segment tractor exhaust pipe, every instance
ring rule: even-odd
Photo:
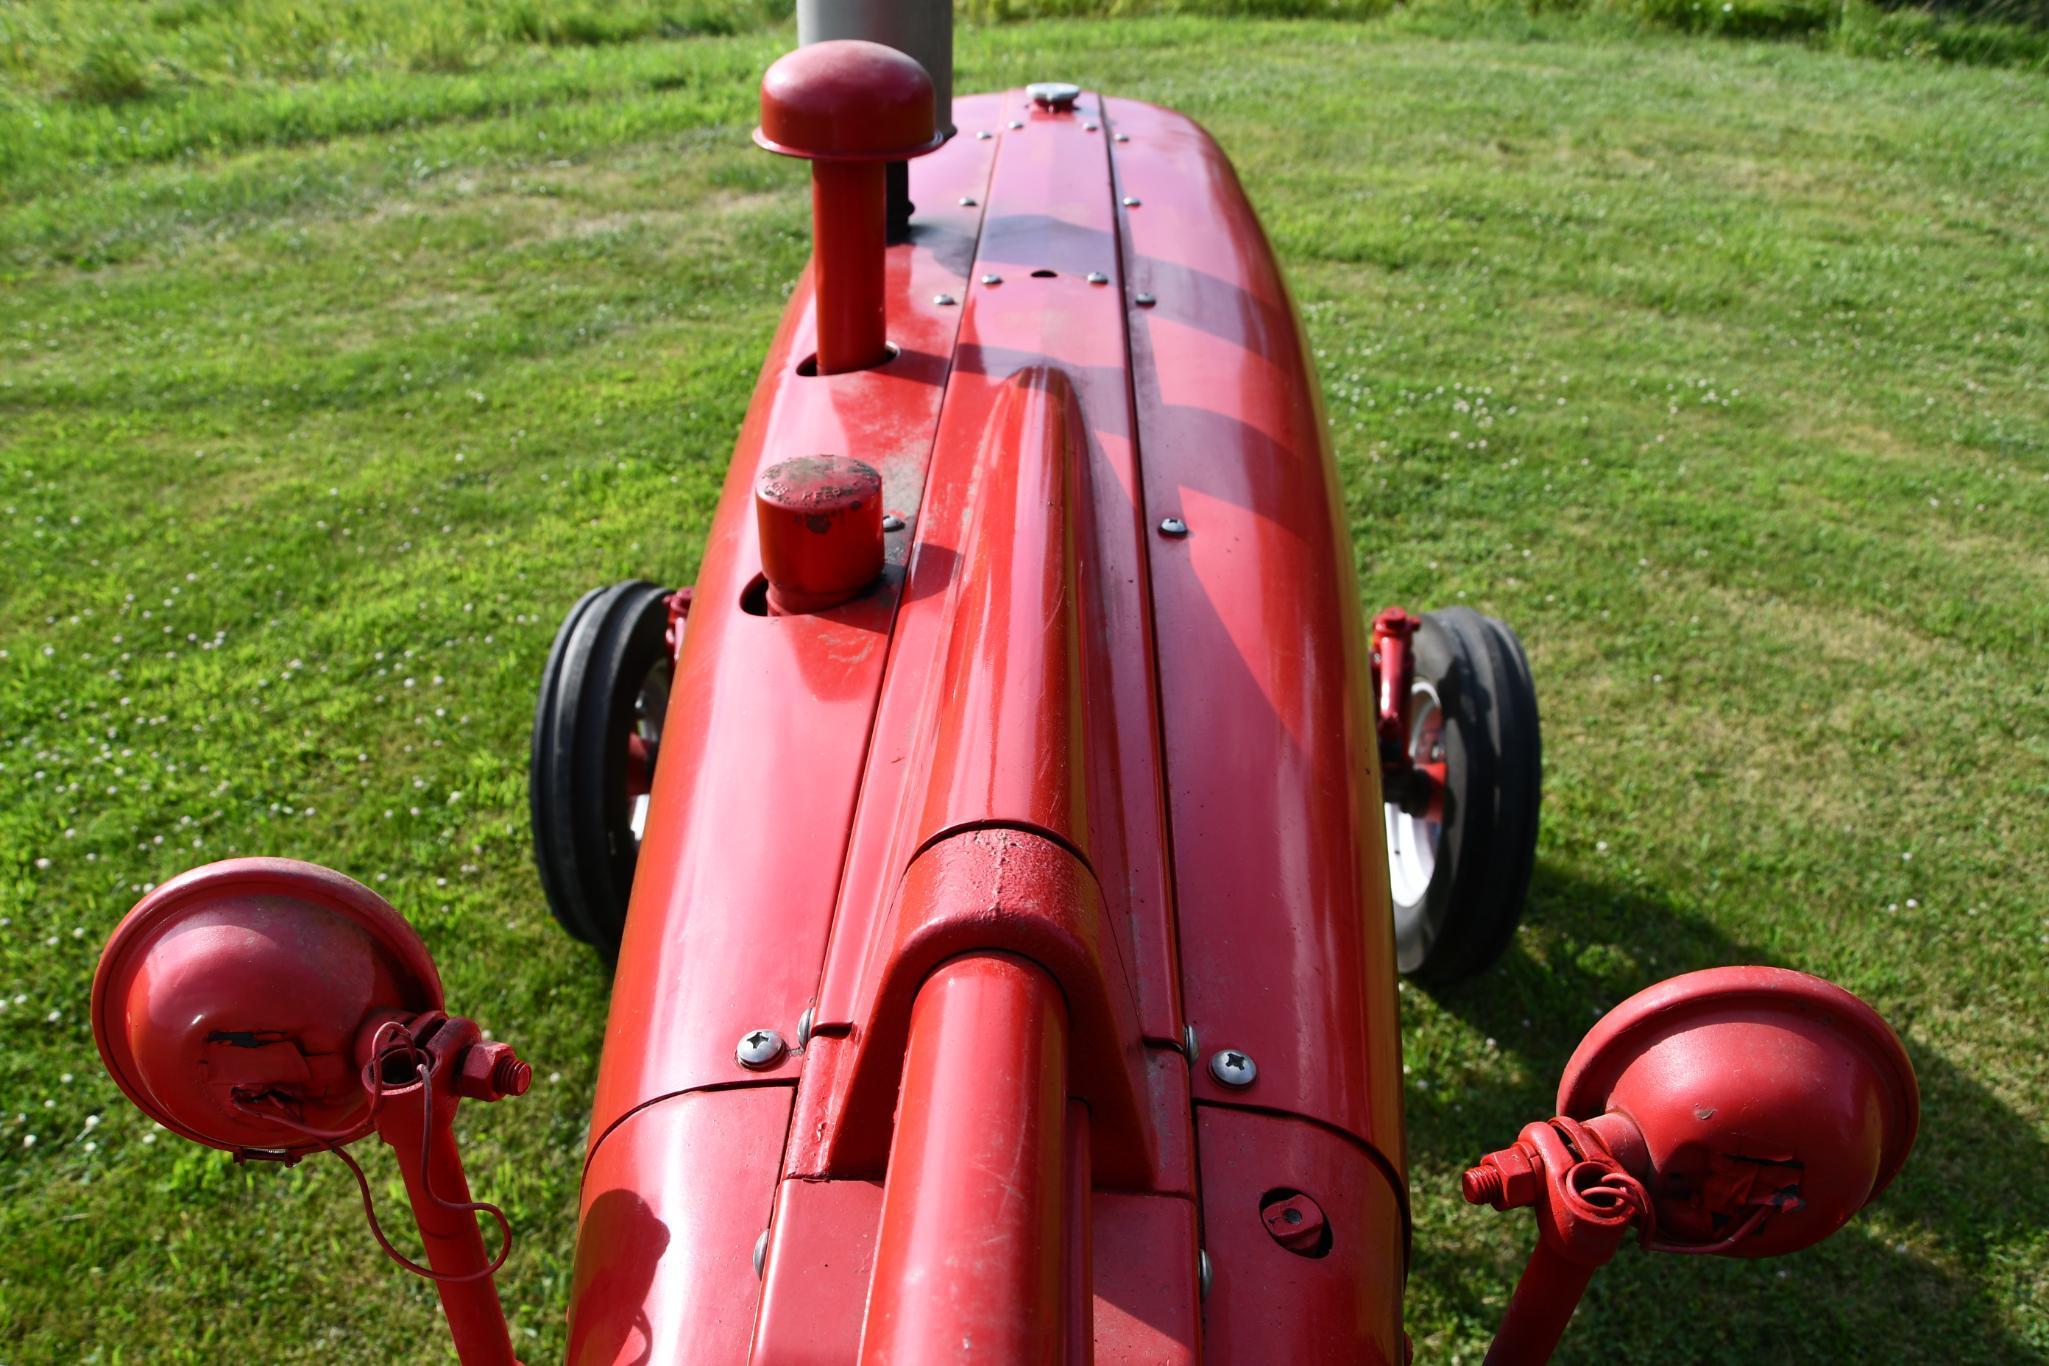
[[[933,85],[935,118],[941,137],[951,137],[955,130],[952,114],[952,0],[799,0],[797,10],[799,46],[837,39],[855,39],[884,44],[915,58],[925,69]]]
[[[909,55],[923,66],[933,83],[935,124],[941,139],[950,138],[956,130],[952,114],[952,0],[800,0],[797,9],[799,47],[823,41],[853,39],[879,43]],[[905,239],[914,207],[909,195],[908,164],[899,160],[886,165],[886,219],[890,241]]]

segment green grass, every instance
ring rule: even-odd
[[[1867,60],[1803,45],[1700,41],[1584,17],[1432,8],[1362,25],[1169,18],[969,28],[960,42],[963,90],[1056,74],[1188,109],[1230,149],[1289,269],[1321,366],[1369,607],[1469,602],[1515,623],[1531,650],[1546,723],[1548,805],[1528,927],[1497,972],[1466,989],[1403,995],[1417,1228],[1408,1315],[1425,1360],[1477,1359],[1530,1237],[1529,1223],[1457,1205],[1457,1170],[1546,1108],[1558,1067],[1597,1012],[1666,973],[1749,959],[1809,967],[1859,991],[1901,1028],[1926,1088],[1922,1141],[1896,1188],[1831,1244],[1781,1263],[1699,1265],[1626,1253],[1599,1280],[1568,1341],[1569,1359],[2015,1361],[2049,1355],[2049,909],[2049,86],[2017,71]],[[788,31],[672,38],[682,5],[607,8],[621,42],[540,41],[499,26],[512,8],[32,4],[0,19],[0,623],[0,1363],[441,1360],[431,1290],[377,1257],[338,1165],[248,1171],[149,1131],[98,1068],[84,1007],[97,944],[143,888],[196,861],[252,851],[310,856],[371,880],[422,929],[458,1003],[538,1061],[534,1093],[463,1117],[473,1183],[509,1208],[522,1238],[503,1283],[529,1361],[559,1356],[581,1145],[605,1010],[599,970],[545,920],[524,834],[524,743],[534,681],[557,619],[585,586],[636,573],[688,582],[755,368],[807,246],[801,178],[747,145],[755,77]],[[464,35],[460,63],[421,60],[441,28]]]

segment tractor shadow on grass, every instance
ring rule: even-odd
[[[2043,1342],[2023,1340],[1997,1307],[2013,1298],[2001,1260],[2049,1227],[2049,1192],[2039,1175],[2049,1164],[2049,1147],[2026,1119],[1909,1030],[1905,1042],[1921,1084],[1922,1120],[1915,1146],[1901,1174],[1879,1200],[1834,1237],[1802,1253],[1769,1261],[1651,1256],[1627,1246],[1597,1277],[1558,1359],[1702,1361],[2044,1361]],[[1419,1209],[1441,1193],[1422,1190],[1512,1139],[1524,1123],[1551,1114],[1557,1078],[1583,1033],[1601,1013],[1656,980],[1705,967],[1776,960],[1639,889],[1593,880],[1539,862],[1527,918],[1553,939],[1549,962],[1536,962],[1518,939],[1494,968],[1472,981],[1432,993],[1437,1004],[1489,1039],[1515,1064],[1513,1081],[1433,1091],[1411,1087],[1407,1096],[1412,1178]],[[1454,1315],[1491,1333],[1535,1230],[1528,1214],[1448,1206],[1438,1201],[1438,1218],[1514,1221],[1514,1260],[1505,1267],[1472,1256],[1470,1239],[1417,1237],[1412,1281],[1432,1284]]]

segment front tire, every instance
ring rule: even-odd
[[[666,637],[670,590],[638,580],[588,592],[572,609],[556,637],[543,673],[531,742],[529,796],[536,862],[551,914],[571,936],[596,948],[608,965],[617,959],[674,669]]]
[[[1444,764],[1444,797],[1439,810],[1408,811],[1391,802],[1386,806],[1386,829],[1398,968],[1421,983],[1446,985],[1491,967],[1512,938],[1527,896],[1534,859],[1541,785],[1541,747],[1535,690],[1521,642],[1504,623],[1460,606],[1424,615],[1414,640],[1414,679],[1410,703],[1409,753],[1413,762]]]

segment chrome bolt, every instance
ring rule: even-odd
[[[974,136],[979,140],[990,140],[993,136],[993,132],[986,130],[978,130]]]
[[[932,303],[938,306],[954,306],[958,301],[954,295],[947,293],[937,293],[932,298]]]
[[[1123,206],[1129,208],[1141,206],[1142,201],[1138,197],[1132,196],[1125,196],[1120,200]]]
[[[1117,133],[1112,135],[1114,141],[1120,143],[1128,143],[1130,140],[1129,135]]]
[[[753,1269],[758,1279],[762,1278],[769,1232],[765,1227],[759,1235],[753,1247],[752,1254],[752,1261]]]
[[[1108,276],[1102,272],[1090,271],[1085,278],[1090,285],[1104,285],[1108,283]]]
[[[1091,132],[1097,132],[1099,125],[1093,122],[1083,122],[1084,131]]]
[[[958,204],[963,207],[974,207],[978,206],[978,200],[973,196],[961,196],[958,200]]]
[[[1171,516],[1163,519],[1159,525],[1160,534],[1173,538],[1179,538],[1187,536],[1189,532],[1188,524],[1181,517]]]
[[[886,514],[882,520],[882,529],[887,533],[899,532],[905,529],[906,523],[902,517],[895,514]],[[811,1012],[808,1008],[800,1025],[800,1046],[808,1035],[811,1018]]]
[[[800,1016],[798,1026],[797,1045],[800,1049],[806,1046],[809,1041],[815,1016],[815,1006],[807,1006]],[[902,524],[901,520],[891,515],[885,515],[883,522],[883,530],[901,529]],[[891,521],[896,521],[897,528],[890,527]]]
[[[1002,277],[996,273],[984,273],[980,278],[980,282],[986,286],[994,286],[1002,284]]]
[[[1199,1254],[1198,1267],[1199,1297],[1206,1300],[1212,1284],[1212,1268],[1210,1259],[1205,1249],[1200,1249]]]
[[[1184,1054],[1191,1067],[1195,1065],[1199,1057],[1196,1032],[1192,1024],[1184,1026],[1182,1037],[1182,1045]]]
[[[1228,1048],[1219,1050],[1211,1056],[1209,1067],[1211,1074],[1219,1083],[1232,1088],[1242,1088],[1250,1086],[1257,1078],[1257,1068],[1252,1058],[1244,1052]]]
[[[1134,297],[1135,304],[1140,307],[1153,307],[1156,302],[1156,298],[1151,292],[1139,292]]]
[[[736,1059],[742,1067],[752,1070],[764,1069],[775,1065],[782,1057],[785,1051],[785,1044],[781,1035],[773,1030],[754,1030],[742,1037],[736,1048]]]
[[[1007,122],[1007,127],[1012,130],[1020,130],[1025,126],[1022,121],[1013,119]]]

